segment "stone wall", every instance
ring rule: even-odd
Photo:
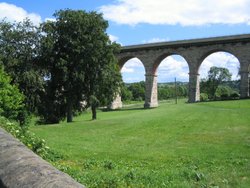
[[[84,188],[84,186],[78,183],[74,180],[68,175],[58,170],[51,165],[35,154],[19,141],[11,135],[1,128],[0,129],[0,187],[7,188],[53,188]]]

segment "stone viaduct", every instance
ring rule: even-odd
[[[136,57],[144,64],[145,72],[146,91],[144,108],[158,107],[157,86],[157,69],[162,60],[171,55],[181,55],[186,61],[189,68],[189,90],[188,102],[193,103],[200,100],[199,77],[199,68],[205,58],[211,54],[217,52],[227,52],[235,56],[238,60],[240,64],[240,70],[239,72],[241,81],[240,84],[240,97],[245,98],[249,97],[249,83],[250,61],[250,34],[246,34],[242,35],[239,35],[209,38],[186,40],[156,43],[138,45],[126,46],[122,47],[120,54],[116,55],[119,61],[120,70],[126,62],[131,59]],[[114,109],[122,107],[121,97],[117,96],[110,107]]]

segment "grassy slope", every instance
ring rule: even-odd
[[[90,121],[90,113],[76,118],[73,124],[62,123],[60,125],[40,126],[33,127],[32,130],[41,137],[46,139],[49,146],[59,152],[68,156],[65,160],[57,162],[58,167],[76,177],[77,180],[91,187],[100,187],[123,186],[142,187],[146,186],[151,187],[211,187],[215,186],[226,187],[250,187],[250,100],[244,100],[240,101],[234,101],[214,102],[191,104],[182,103],[177,105],[173,104],[163,103],[159,108],[147,110],[141,109],[131,109],[109,112],[102,112],[98,113],[98,120],[94,121]]]

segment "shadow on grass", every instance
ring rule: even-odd
[[[228,99],[214,99],[208,100],[198,101],[195,103],[210,103],[215,102],[230,101],[235,101],[242,100],[246,100],[250,99],[250,98],[230,98]]]
[[[114,109],[103,109],[100,111],[105,112],[113,112],[126,111],[130,111],[135,110],[133,111],[140,110],[146,110],[150,108],[136,107],[124,107],[126,108]]]

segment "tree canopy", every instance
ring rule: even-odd
[[[39,94],[43,89],[44,81],[42,72],[43,72],[39,65],[38,59],[39,55],[40,45],[40,41],[41,33],[38,27],[35,26],[27,19],[22,22],[11,23],[4,20],[0,21],[0,61],[1,61],[5,71],[11,76],[11,84],[16,84],[19,88],[21,92],[25,95],[25,103],[26,109],[30,112],[36,112],[36,106],[40,103],[40,99]]]
[[[24,107],[23,103],[24,99],[24,95],[20,93],[19,89],[15,85],[11,85],[11,79],[4,71],[2,66],[0,66],[0,116],[3,116],[7,118],[15,120],[20,121],[21,125],[23,124],[22,119],[20,119],[20,116],[22,112]]]
[[[95,12],[91,12],[67,10],[60,10],[54,14],[56,21],[49,21],[43,24],[42,30],[45,34],[42,40],[42,61],[47,70],[47,91],[44,98],[50,99],[52,113],[47,111],[43,116],[48,122],[52,121],[55,122],[66,116],[68,123],[72,121],[74,112],[78,111],[91,105],[93,114],[98,103],[104,105],[110,102],[117,92],[121,82],[121,78],[114,54],[119,51],[119,46],[110,42],[109,38],[106,32],[108,25],[107,21],[103,19],[102,15]],[[55,115],[55,109],[59,109],[57,112],[57,118],[50,119],[52,114]],[[82,105],[84,100],[84,105]]]
[[[209,98],[211,99],[215,99],[216,95],[216,91],[219,86],[219,85],[223,83],[231,80],[232,75],[227,68],[219,67],[217,67],[213,66],[213,68],[212,66],[208,72],[208,76],[207,80],[203,80],[201,83],[201,90],[203,93],[207,93]]]

